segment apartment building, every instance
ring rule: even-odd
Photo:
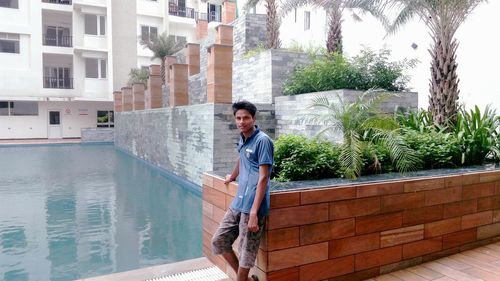
[[[221,22],[222,2],[193,0],[0,0],[0,139],[45,138],[79,138],[83,128],[113,127],[112,93],[125,85],[131,68],[148,66],[160,62],[151,60],[152,52],[140,46],[140,40],[150,38],[164,32],[183,42],[197,42],[200,38],[200,27],[206,31],[207,22]]]

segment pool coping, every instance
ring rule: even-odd
[[[205,257],[200,257],[202,258],[191,259],[183,261],[165,264],[138,269],[126,271],[104,275],[74,280],[77,281],[135,281],[152,279],[185,272],[201,269],[213,266],[215,265]]]

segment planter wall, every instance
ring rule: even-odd
[[[339,102],[338,97],[348,102],[353,102],[364,92],[352,90],[333,90],[330,91],[311,93],[289,96],[280,96],[275,98],[276,119],[277,119],[276,135],[277,137],[283,134],[300,134],[309,137],[315,137],[322,130],[323,126],[311,124],[311,122],[307,122],[305,118],[308,113],[311,113],[311,109],[308,108],[311,104],[314,98],[318,96],[324,96],[328,98],[330,102]],[[414,110],[418,109],[418,93],[414,92],[405,92],[403,93],[392,93],[379,104],[383,112],[392,112],[397,107],[403,111]],[[334,140],[341,139],[340,134],[330,138]],[[383,93],[379,91],[377,94]],[[319,111],[317,108],[315,112]]]
[[[449,255],[500,240],[500,169],[490,171],[458,174],[448,176],[405,179],[385,182],[357,184],[276,192],[271,192],[271,208],[263,240],[260,246],[255,272],[261,280],[331,280],[361,280]],[[224,185],[221,177],[210,174],[203,174],[203,253],[215,264],[230,275],[234,275],[221,257],[210,254],[211,238],[238,188],[236,184]]]

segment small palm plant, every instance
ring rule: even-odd
[[[421,165],[421,161],[416,152],[408,147],[405,143],[399,131],[399,126],[392,116],[385,115],[378,109],[380,101],[386,96],[382,95],[374,95],[368,98],[368,94],[373,92],[367,91],[359,97],[352,103],[346,102],[339,96],[337,96],[339,102],[332,102],[324,96],[319,96],[314,99],[310,107],[308,107],[314,111],[306,118],[316,124],[323,125],[326,127],[319,133],[323,134],[331,132],[342,134],[342,143],[340,147],[340,165],[344,175],[348,178],[354,179],[360,176],[363,166],[362,152],[364,148],[375,144],[385,146],[393,163],[398,171],[403,172],[411,171],[419,169]],[[372,156],[376,167],[377,161],[376,154]]]
[[[153,60],[157,58],[161,60],[161,75],[163,83],[165,83],[165,64],[164,60],[166,56],[173,55],[184,47],[184,43],[182,42],[175,41],[175,38],[172,36],[168,36],[166,32],[163,33],[156,37],[154,37],[149,40],[141,40],[140,42],[143,47],[148,49],[153,52],[153,57],[150,59]]]
[[[132,68],[129,73],[129,79],[127,83],[128,86],[132,86],[133,84],[140,83],[144,84],[146,87],[149,77],[149,73],[148,69],[142,68]]]

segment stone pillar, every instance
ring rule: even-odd
[[[123,111],[122,96],[122,92],[120,91],[115,91],[113,92],[114,100],[114,112],[119,112]]]
[[[229,45],[233,46],[233,27],[229,25],[227,25],[221,24],[216,27],[216,33],[217,31],[216,40],[216,44]]]
[[[180,106],[189,104],[188,89],[188,64],[174,64],[170,66],[169,96],[169,103],[170,107]]]
[[[175,63],[177,63],[177,57],[175,56],[167,56],[164,58],[165,70],[165,74],[164,79],[165,83],[168,83],[170,79],[170,66]]]
[[[232,101],[232,46],[215,44],[208,48],[208,58],[207,81],[207,103],[231,103]]]
[[[228,1],[226,1],[223,3],[222,10],[222,16],[221,21],[222,19],[222,24],[229,24],[233,22],[235,20],[236,16],[236,3]]]
[[[133,109],[133,99],[132,88],[130,87],[124,87],[121,89],[122,95],[122,101],[123,111],[132,111]]]
[[[188,65],[188,75],[191,76],[200,73],[200,45],[198,44],[192,43],[188,43],[186,46],[186,62]]]
[[[207,37],[208,33],[208,21],[203,19],[198,19],[196,22],[196,39],[199,40],[203,39],[203,38]]]
[[[150,108],[150,109],[161,108],[163,107],[162,100],[162,80],[161,76],[158,71],[153,71],[153,69],[151,69],[150,74],[148,81],[148,101]],[[151,68],[153,67],[152,65]],[[159,70],[159,65],[158,68]]]
[[[145,85],[141,83],[135,83],[137,84],[133,84],[132,88],[133,96],[133,110],[144,110],[145,108]]]

